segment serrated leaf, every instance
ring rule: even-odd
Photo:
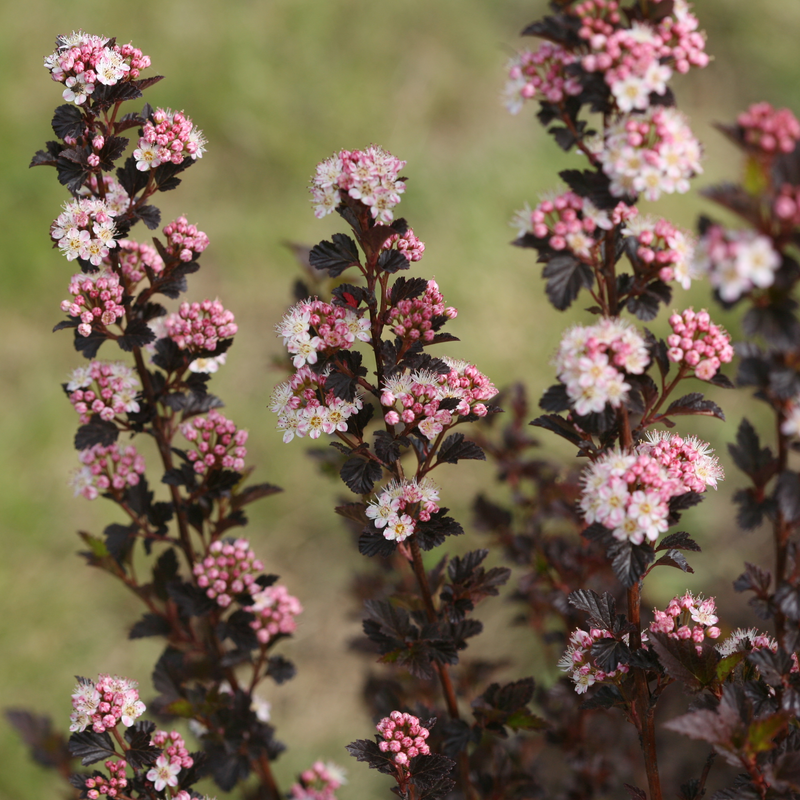
[[[454,433],[449,436],[441,446],[437,456],[437,464],[442,463],[450,463],[454,464],[461,460],[486,460],[486,457],[482,449],[475,443],[465,439],[464,435],[460,433]]]
[[[589,620],[593,627],[604,630],[613,630],[616,614],[616,604],[614,598],[605,591],[602,596],[591,590],[582,589],[571,592],[567,598],[570,605],[589,614]]]
[[[570,306],[579,293],[581,288],[591,288],[594,282],[594,276],[590,267],[569,253],[562,253],[549,258],[541,274],[546,280],[545,292],[555,308],[559,310],[565,310]]]
[[[343,234],[337,233],[332,236],[332,242],[324,241],[312,248],[309,255],[309,262],[314,269],[327,271],[330,277],[336,277],[350,267],[359,264],[358,250],[355,242],[349,237]]]
[[[340,471],[340,475],[345,484],[355,493],[363,495],[371,492],[376,482],[382,478],[382,467],[374,461],[356,455],[351,457],[345,462]]]
[[[701,552],[700,546],[685,532],[676,532],[667,536],[659,542],[655,549],[657,552],[663,550],[675,549],[680,550],[688,550],[696,552]]]
[[[89,422],[79,427],[74,440],[75,449],[84,450],[97,444],[108,447],[117,441],[119,435],[119,431],[113,422],[103,420],[96,414]]]
[[[103,759],[107,759],[114,755],[117,755],[113,741],[108,733],[96,733],[92,731],[74,732],[69,738],[68,747],[72,756],[81,759],[82,765],[87,766]]]

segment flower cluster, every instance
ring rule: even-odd
[[[782,227],[790,228],[800,226],[800,187],[789,184],[784,184],[780,189],[776,198],[773,204],[773,212],[782,225]]]
[[[309,298],[290,308],[276,328],[290,354],[294,356],[293,364],[296,369],[301,369],[304,365],[317,363],[319,353],[329,355],[338,350],[350,350],[356,341],[368,342],[371,338],[369,322],[352,309]]]
[[[568,249],[579,258],[588,259],[596,243],[595,235],[597,231],[609,230],[614,226],[607,212],[595,208],[591,201],[581,197],[570,191],[544,197],[532,212],[527,206],[516,214],[512,222],[520,237],[529,234],[537,238],[546,240],[549,247],[557,251]]]
[[[151,744],[162,749],[162,753],[158,757],[154,765],[146,774],[146,779],[152,783],[156,792],[160,792],[168,786],[173,787],[177,786],[179,781],[178,776],[182,769],[191,769],[194,763],[194,759],[190,755],[180,734],[176,731],[155,731],[151,737]],[[186,794],[187,800],[190,796],[187,791],[172,796],[177,799],[182,794]]]
[[[723,641],[716,645],[716,649],[723,658],[738,652],[747,652],[765,649],[775,653],[779,648],[776,640],[754,628],[746,629],[739,628]],[[793,658],[796,658],[796,654],[792,653]]]
[[[473,365],[465,361],[445,357],[441,359],[450,370],[446,373],[439,373],[428,370],[418,370],[400,373],[386,379],[382,388],[381,403],[388,410],[383,417],[388,424],[395,425],[403,422],[407,431],[415,427],[430,441],[434,440],[443,430],[454,422],[454,416],[465,416],[472,414],[482,417],[488,413],[486,402],[498,393],[493,383]]]
[[[615,669],[607,672],[599,668],[591,654],[591,648],[595,642],[605,638],[614,639],[613,635],[608,631],[594,628],[587,632],[581,629],[574,630],[570,636],[567,648],[558,663],[558,667],[564,672],[568,672],[578,694],[584,694],[588,688],[596,683],[613,682],[629,671],[628,665],[620,663]]]
[[[140,407],[136,397],[140,385],[139,380],[132,368],[120,361],[112,362],[93,360],[88,366],[76,368],[70,375],[70,379],[65,388],[72,404],[80,417],[81,425],[89,422],[92,414],[97,414],[105,421],[109,421],[122,414],[139,412]]]
[[[289,635],[296,630],[297,624],[295,619],[304,609],[297,598],[289,594],[284,586],[274,585],[265,587],[252,593],[253,605],[244,606],[244,610],[250,612],[255,615],[255,619],[250,624],[255,631],[259,642],[264,646],[277,636],[281,634]]]
[[[300,774],[297,782],[293,784],[290,791],[289,800],[336,800],[334,792],[346,782],[344,770],[333,763],[317,761],[311,767]]]
[[[624,236],[636,240],[636,259],[649,270],[658,270],[658,278],[665,282],[675,280],[685,289],[689,289],[692,280],[696,275],[693,262],[695,243],[694,239],[664,218],[655,219],[645,216],[635,216],[628,221],[622,232]]]
[[[410,299],[403,299],[392,305],[388,312],[388,323],[395,335],[403,339],[411,341],[420,340],[426,342],[432,342],[435,336],[434,325],[445,319],[454,319],[457,315],[457,309],[444,306],[443,297],[435,280],[429,280],[425,292],[420,296]]]
[[[400,252],[407,258],[409,262],[415,262],[420,261],[425,250],[425,245],[414,233],[410,227],[402,234],[393,234],[389,236],[382,246],[382,250],[394,249]]]
[[[132,445],[121,448],[118,443],[107,446],[96,444],[80,452],[79,459],[83,465],[73,476],[71,482],[75,496],[82,496],[90,500],[96,499],[100,493],[112,488],[118,491],[138,484],[145,471],[145,460]]]
[[[767,288],[773,284],[776,272],[781,263],[781,256],[774,248],[770,238],[751,229],[735,230],[712,224],[706,231],[699,241],[695,254],[697,270],[708,275],[710,283],[718,292],[721,300],[731,304],[755,288]]]
[[[248,591],[255,582],[256,575],[263,570],[263,563],[254,556],[248,540],[241,538],[234,541],[216,541],[211,544],[205,557],[193,567],[198,586],[206,590],[205,594],[223,608],[229,606],[233,599],[232,595]]]
[[[108,255],[108,250],[117,246],[114,238],[116,230],[113,218],[116,212],[103,201],[95,198],[81,198],[64,204],[64,210],[52,224],[50,235],[69,262],[78,258],[88,261],[95,266],[100,266],[103,259]]]
[[[718,325],[711,323],[709,314],[705,309],[696,314],[691,307],[681,314],[674,313],[668,320],[674,332],[667,339],[669,349],[667,353],[669,360],[694,370],[695,377],[708,381],[716,375],[722,363],[728,363],[732,360],[734,353],[729,334]]]
[[[273,392],[270,408],[278,417],[277,430],[284,430],[283,441],[288,444],[295,436],[301,438],[307,435],[314,440],[324,432],[328,434],[347,430],[347,420],[364,406],[361,399],[357,394],[352,401],[347,401],[335,396],[334,392],[326,388],[326,373],[317,376],[308,366],[302,366],[289,381],[279,384]]]
[[[178,312],[168,315],[164,321],[166,335],[174,341],[180,349],[193,353],[216,350],[219,341],[233,337],[238,332],[238,327],[235,323],[233,313],[225,309],[219,301],[204,300],[200,303],[196,302],[191,303],[185,302],[180,305]]]
[[[95,197],[100,196],[114,216],[119,216],[126,213],[130,205],[130,197],[127,192],[117,180],[112,175],[103,175],[100,183],[97,173],[92,173],[78,192],[78,197]],[[94,146],[102,147],[102,136],[97,136],[92,141]],[[102,185],[102,192],[99,186]]]
[[[573,326],[564,334],[554,361],[558,377],[565,385],[567,394],[578,416],[602,411],[608,402],[613,407],[619,407],[627,396],[630,386],[625,380],[625,374],[642,374],[649,363],[650,357],[644,339],[630,323],[622,320],[605,318],[593,326]]]
[[[240,471],[244,468],[244,459],[247,453],[245,446],[249,433],[243,429],[237,429],[236,425],[215,409],[211,409],[206,417],[194,417],[180,426],[181,432],[188,441],[196,443],[197,449],[187,452],[187,459],[193,463],[194,471],[199,474],[203,474],[210,470],[225,469]]]
[[[650,625],[650,632],[663,633],[676,640],[690,640],[695,643],[698,653],[702,652],[702,644],[706,638],[715,639],[720,636],[720,630],[716,625],[718,620],[714,598],[696,597],[688,590],[683,596],[673,598],[664,612],[654,608],[654,620]]]
[[[425,740],[429,737],[429,730],[421,725],[418,718],[410,714],[397,711],[392,711],[389,716],[380,720],[376,727],[383,740],[378,745],[381,752],[394,754],[393,759],[398,766],[405,767],[411,759],[419,755],[427,755],[431,752]]]
[[[203,232],[198,230],[196,226],[188,223],[187,219],[181,216],[163,228],[163,232],[167,239],[166,252],[184,262],[190,262],[206,249],[209,244],[208,236]]]
[[[72,278],[69,289],[74,299],[61,301],[61,310],[81,320],[77,330],[80,335],[89,337],[93,328],[93,323],[98,322],[105,326],[113,324],[126,313],[122,302],[124,290],[116,273],[104,269],[94,273],[76,273]]]
[[[132,240],[121,240],[117,242],[119,248],[118,255],[120,268],[131,289],[145,277],[147,268],[157,275],[164,270],[164,263],[157,251],[152,245],[145,243],[138,243]]]
[[[150,58],[130,44],[106,46],[111,40],[105,37],[92,35],[79,31],[70,35],[57,37],[55,51],[44,59],[44,65],[50,72],[53,80],[65,84],[63,99],[81,106],[94,91],[97,83],[110,86],[137,78],[141,70],[150,66]]]
[[[508,64],[508,80],[504,92],[505,104],[510,113],[515,114],[520,111],[525,100],[537,98],[554,103],[561,103],[566,97],[579,94],[582,90],[581,83],[573,76],[568,75],[564,68],[576,61],[576,57],[560,46],[549,42],[544,42],[536,52],[526,50],[515,55]]]
[[[776,110],[768,102],[761,102],[753,105],[746,111],[739,115],[737,121],[742,131],[746,143],[769,154],[777,152],[789,153],[793,151],[797,142],[800,138],[800,122],[789,109]]]
[[[73,711],[70,717],[71,722],[70,731],[80,732],[91,726],[94,733],[101,733],[114,728],[121,722],[125,727],[130,727],[145,710],[145,705],[139,699],[137,682],[116,676],[101,674],[96,682],[81,677],[72,696]]]
[[[367,517],[372,520],[375,527],[383,530],[383,535],[387,540],[401,542],[413,534],[418,521],[428,521],[432,515],[439,511],[439,487],[426,477],[419,482],[415,479],[390,482],[377,496],[376,500],[369,503],[366,510]]]
[[[109,779],[97,773],[85,778],[84,786],[88,800],[97,800],[102,796],[115,797],[119,796],[128,784],[126,776],[127,763],[124,759],[110,760],[105,761],[105,766],[109,773]]]
[[[617,197],[642,193],[648,200],[655,201],[664,193],[685,193],[689,187],[689,178],[703,170],[700,164],[701,149],[683,114],[671,107],[649,107],[644,113],[633,116],[622,116],[608,127],[604,149],[598,154],[603,170],[611,181],[610,192]]]
[[[322,162],[317,167],[310,189],[316,218],[321,218],[332,212],[342,201],[341,192],[369,207],[371,215],[378,223],[389,224],[393,219],[393,209],[400,201],[400,196],[405,190],[405,183],[399,179],[399,174],[406,162],[396,158],[380,147],[372,145],[364,151],[351,151],[343,150]]]
[[[606,453],[584,470],[581,479],[583,486],[579,506],[588,524],[600,523],[611,531],[615,539],[640,544],[646,540],[652,542],[668,529],[669,503],[671,498],[693,491],[702,491],[708,485],[715,486],[722,477],[722,471],[707,445],[694,439],[679,439],[664,433],[654,435],[632,453],[625,453],[615,450]]]
[[[158,108],[152,114],[144,126],[137,147],[133,153],[138,171],[148,171],[166,163],[181,164],[187,157],[195,160],[202,157],[205,151],[206,141],[201,131],[195,127],[191,119],[182,112]]]

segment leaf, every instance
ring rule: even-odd
[[[309,255],[309,262],[316,270],[326,270],[331,278],[339,275],[351,266],[355,266],[359,264],[357,245],[349,236],[337,233],[332,236],[332,242],[324,241],[312,248]]]
[[[378,259],[377,264],[378,268],[388,273],[393,274],[400,270],[404,270],[409,269],[410,263],[407,257],[401,252],[397,250],[391,249],[382,251]]]
[[[345,747],[349,754],[357,759],[358,761],[367,763],[370,769],[376,769],[383,774],[394,775],[396,770],[392,754],[387,754],[381,751],[376,742],[369,740],[356,740]]]
[[[530,425],[543,428],[552,432],[561,437],[566,439],[576,445],[580,446],[584,443],[584,439],[576,430],[575,425],[556,414],[547,414],[539,417],[533,420]]]
[[[683,415],[700,415],[713,416],[725,422],[725,417],[723,411],[717,404],[712,401],[705,399],[702,393],[696,392],[686,395],[672,402],[662,416]]]
[[[567,598],[570,605],[589,614],[590,625],[599,629],[612,631],[616,615],[616,606],[614,598],[606,592],[601,596],[592,590],[581,589],[571,592]]]
[[[562,253],[548,259],[542,273],[543,278],[547,281],[545,289],[547,295],[554,307],[559,310],[565,310],[570,306],[579,293],[581,288],[591,288],[594,281],[593,273],[590,267],[568,253]]]
[[[100,347],[107,339],[106,333],[94,330],[87,336],[80,335],[76,329],[74,335],[73,345],[76,351],[82,354],[84,358],[93,359]]]
[[[345,462],[340,471],[340,475],[345,484],[355,493],[363,495],[371,492],[375,484],[382,476],[382,468],[377,462],[363,458],[358,455],[354,455]]]
[[[127,525],[123,525],[116,523],[112,523],[105,528],[103,534],[108,552],[117,562],[121,567],[128,556],[135,542],[136,534],[138,530],[138,524],[134,523]]]
[[[113,741],[108,733],[96,733],[92,731],[74,732],[70,737],[68,743],[69,751],[73,757],[80,758],[82,765],[87,766],[98,761],[117,755]]]
[[[696,552],[701,552],[700,546],[685,532],[676,532],[665,537],[655,548],[656,552],[667,549],[689,550]]]
[[[649,321],[657,316],[660,304],[668,305],[671,301],[672,293],[671,287],[662,281],[656,280],[647,285],[644,291],[637,295],[630,297],[626,304],[627,310],[643,321]]]
[[[129,632],[128,638],[133,639],[144,638],[152,636],[168,636],[171,630],[170,624],[165,618],[160,615],[149,613],[145,613],[143,617],[132,626]]]
[[[717,676],[717,669],[721,657],[710,640],[705,640],[701,647],[701,651],[698,655],[695,643],[690,640],[676,640],[666,634],[650,631],[649,636],[650,645],[657,654],[661,663],[668,675],[681,682],[691,691],[699,691],[713,683]]]
[[[78,139],[82,136],[85,129],[85,122],[81,110],[73,104],[65,104],[56,108],[51,123],[54,133],[61,139],[71,138]]]
[[[694,570],[690,566],[686,558],[677,549],[671,549],[664,555],[655,562],[654,566],[662,565],[675,567],[687,573],[694,573]]]
[[[786,522],[790,523],[794,523],[800,520],[800,475],[790,470],[784,470],[778,477],[774,495],[778,508],[782,514]]]
[[[559,176],[579,196],[587,198],[598,208],[602,210],[613,210],[621,199],[614,196],[609,192],[610,180],[602,171],[580,170],[571,169],[559,172]]]
[[[293,662],[286,658],[280,655],[275,655],[269,657],[265,674],[271,678],[279,685],[287,682],[295,677],[297,670]]]
[[[280,487],[267,483],[264,483],[246,487],[231,498],[231,508],[238,509],[257,500],[279,493],[283,491]]]
[[[74,445],[77,450],[84,450],[97,444],[105,446],[109,446],[115,443],[119,435],[119,431],[113,422],[102,420],[98,415],[94,415],[89,423],[80,426],[75,436]]]
[[[446,516],[447,508],[442,507],[426,521],[417,521],[414,534],[421,549],[427,551],[442,544],[447,536],[460,535],[464,533],[462,526],[451,517]]]
[[[546,411],[555,413],[569,410],[571,407],[565,384],[559,383],[548,388],[543,395],[539,402],[539,406]]]
[[[446,778],[456,766],[456,762],[446,756],[437,754],[415,756],[410,763],[409,770],[411,777],[411,784],[419,790],[418,795],[420,799],[438,797],[442,796],[441,791],[448,791],[454,786],[454,782]],[[441,785],[445,780],[448,784],[446,789]],[[435,794],[430,791],[436,789]]]
[[[396,541],[387,540],[379,530],[375,528],[371,519],[368,524],[364,529],[359,537],[358,544],[359,553],[368,557],[380,556],[385,557],[389,557],[395,552],[397,545]]]
[[[7,709],[4,716],[20,736],[29,749],[31,758],[41,766],[56,768],[67,762],[70,758],[66,743],[61,734],[53,730],[52,721],[48,716],[39,716],[22,709]]]
[[[624,698],[617,687],[613,685],[602,685],[590,698],[581,703],[580,710],[603,709],[609,709],[615,707],[627,708],[628,703]]]
[[[134,320],[126,326],[124,334],[117,339],[117,343],[122,350],[127,352],[131,352],[136,348],[140,348],[155,341],[156,335],[152,328],[143,320]]]
[[[141,219],[149,230],[154,230],[159,227],[161,220],[161,213],[159,209],[152,205],[145,205],[137,208],[135,213],[138,219]]]
[[[752,425],[747,419],[743,419],[737,431],[736,443],[728,445],[729,451],[737,467],[754,481],[757,485],[762,486],[771,478],[774,473],[776,462],[769,447],[761,448],[759,437]]]
[[[607,553],[608,557],[612,559],[612,568],[616,576],[625,587],[629,588],[637,584],[646,571],[648,566],[654,560],[654,551],[651,545],[644,543],[636,545],[628,541],[611,543]]]
[[[437,464],[442,463],[449,463],[454,464],[461,460],[486,460],[486,457],[482,449],[475,443],[465,439],[463,434],[459,433],[449,435],[442,445],[437,455]]]

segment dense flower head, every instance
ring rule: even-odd
[[[104,764],[109,773],[109,779],[96,772],[92,775],[85,778],[84,787],[87,791],[86,796],[90,800],[96,800],[104,796],[117,797],[128,784],[126,776],[127,762],[123,759],[112,760],[108,759]]]
[[[711,380],[718,372],[722,363],[729,363],[733,358],[734,353],[729,334],[721,327],[711,322],[708,312],[704,309],[697,313],[691,308],[680,314],[675,313],[668,319],[674,333],[667,337],[668,353],[669,360],[693,371],[696,377],[702,380]]]
[[[122,447],[117,443],[107,446],[96,444],[79,452],[79,458],[82,466],[73,476],[71,482],[76,497],[80,495],[90,500],[96,499],[100,493],[113,489],[119,491],[138,484],[145,471],[145,461],[133,445]]]
[[[290,791],[289,800],[336,800],[334,792],[346,782],[344,770],[336,764],[317,761],[312,766],[301,773],[297,782],[293,784]]]
[[[293,366],[298,369],[307,364],[316,364],[320,353],[330,355],[338,350],[347,350],[352,348],[356,341],[369,342],[371,337],[369,321],[351,308],[330,304],[315,298],[310,298],[298,303],[289,309],[275,329],[293,358]]]
[[[545,239],[550,248],[557,251],[568,250],[580,259],[588,261],[591,257],[600,235],[614,226],[608,212],[597,209],[588,199],[583,198],[571,191],[552,193],[543,197],[532,212],[528,206],[516,213],[511,224],[516,228],[520,237],[529,234],[539,239]]]
[[[789,109],[776,109],[766,102],[760,102],[752,105],[747,111],[741,113],[737,118],[738,125],[742,128],[744,137],[746,143],[769,154],[777,152],[789,153],[793,151],[797,142],[800,138],[800,122]]]
[[[257,574],[263,570],[263,563],[254,556],[248,540],[241,538],[232,541],[216,541],[211,544],[204,558],[194,566],[193,571],[198,586],[205,590],[206,595],[220,606],[226,608],[233,600],[233,595],[248,591],[255,585]]]
[[[108,326],[125,316],[125,310],[122,304],[124,289],[117,274],[106,269],[93,273],[78,273],[73,275],[68,289],[74,299],[61,301],[61,310],[71,316],[81,320],[76,331],[82,336],[89,336],[95,326]]]
[[[281,585],[271,585],[252,592],[253,604],[244,607],[244,610],[254,614],[255,618],[250,624],[255,631],[258,639],[262,645],[266,645],[279,634],[291,634],[297,629],[296,617],[303,611],[303,607],[297,598],[289,594],[287,589]]]
[[[605,139],[605,147],[598,154],[603,170],[611,181],[610,192],[617,197],[642,193],[648,200],[655,201],[664,193],[686,193],[689,188],[689,178],[703,171],[700,163],[701,149],[683,114],[674,108],[658,106],[649,108],[641,114],[622,116],[608,126]]]
[[[689,289],[693,278],[697,277],[693,261],[695,241],[691,236],[663,218],[654,219],[648,216],[637,215],[629,220],[622,231],[624,236],[636,240],[636,259],[644,269],[657,271],[658,278],[665,282],[675,280],[685,289]]]
[[[384,408],[391,409],[384,414],[385,421],[392,426],[403,422],[406,430],[417,428],[429,441],[433,441],[442,431],[456,421],[458,416],[476,415],[483,418],[489,412],[486,402],[498,393],[493,383],[473,365],[466,361],[445,357],[441,359],[449,369],[447,373],[425,370],[403,371],[384,380],[380,401]]]
[[[430,342],[435,338],[436,332],[435,328],[445,319],[454,319],[457,315],[457,310],[452,307],[445,307],[443,297],[435,280],[429,280],[425,292],[419,296],[409,299],[403,299],[390,306],[388,313],[388,323],[395,335],[404,340]],[[389,299],[391,303],[391,293]]]
[[[396,158],[380,147],[373,145],[364,150],[343,150],[322,162],[318,165],[310,187],[316,217],[321,218],[332,212],[342,201],[342,192],[369,207],[371,215],[378,223],[389,224],[393,219],[393,209],[400,201],[400,196],[405,190],[405,183],[398,177],[406,162]]]
[[[193,353],[216,350],[219,341],[233,337],[238,332],[238,327],[235,323],[233,313],[225,309],[219,301],[205,300],[201,302],[182,302],[178,312],[168,315],[164,321],[166,335],[174,341],[180,349]]]
[[[163,228],[163,232],[167,239],[166,251],[185,263],[191,261],[206,249],[209,244],[208,236],[194,225],[189,223],[186,217],[181,216]]]
[[[71,373],[69,382],[65,386],[71,403],[80,417],[81,424],[87,424],[93,414],[97,414],[105,421],[109,421],[122,414],[139,412],[140,407],[136,397],[140,387],[139,379],[131,367],[120,361],[114,362],[93,360],[86,366],[77,368]]]
[[[409,262],[415,262],[420,261],[425,250],[425,245],[414,233],[410,227],[402,234],[393,234],[388,237],[382,246],[382,250],[388,250],[393,249],[399,251],[407,258]]]
[[[600,669],[591,654],[591,649],[594,643],[602,639],[609,639],[614,638],[610,631],[592,628],[588,632],[581,629],[576,629],[571,633],[567,648],[558,663],[558,668],[567,673],[574,684],[576,693],[583,694],[595,683],[617,683],[629,670],[628,664],[619,663],[615,669],[608,671]],[[642,638],[643,643],[647,641],[646,632]],[[628,634],[624,634],[624,641],[628,642]]]
[[[383,535],[387,540],[401,542],[413,534],[418,521],[428,521],[432,515],[439,511],[439,487],[426,477],[419,481],[413,479],[393,480],[379,492],[376,499],[368,504],[366,511],[367,517],[372,520],[375,527],[382,530]]]
[[[618,408],[627,396],[630,386],[625,380],[625,374],[642,374],[649,363],[650,357],[644,339],[632,325],[624,320],[605,318],[593,326],[574,325],[564,335],[554,360],[558,378],[566,385],[566,391],[575,411],[579,416],[602,411],[607,403]]]
[[[429,730],[421,725],[418,718],[410,714],[397,711],[392,711],[390,715],[380,720],[376,727],[383,740],[378,745],[381,752],[393,754],[393,761],[402,768],[406,767],[411,759],[419,755],[427,755],[431,752],[426,742],[429,735]]]
[[[119,263],[122,273],[131,289],[146,277],[146,268],[150,269],[153,273],[158,274],[164,270],[164,262],[153,245],[145,243],[139,243],[132,240],[121,240],[117,242],[119,248],[118,255]]]
[[[326,379],[328,372],[316,375],[308,366],[301,366],[290,380],[280,384],[274,389],[270,406],[271,410],[278,415],[277,430],[284,430],[283,441],[288,444],[296,435],[299,439],[307,435],[313,439],[319,438],[322,433],[333,434],[337,431],[346,431],[348,419],[362,408],[363,404],[360,396],[356,394],[353,401],[347,401],[335,396],[332,390],[326,388]]]
[[[244,469],[244,459],[247,453],[245,446],[249,433],[243,429],[237,429],[236,424],[224,417],[217,409],[211,409],[206,417],[196,416],[180,425],[181,432],[186,439],[195,444],[197,449],[188,452],[187,457],[193,464],[195,473],[203,474],[210,470],[225,469],[240,471]]]
[[[128,211],[130,204],[130,197],[127,192],[117,180],[112,175],[102,175],[102,182],[98,181],[97,173],[92,173],[78,192],[78,197],[100,197],[114,216],[124,215]],[[96,137],[95,142],[99,143]],[[102,192],[100,188],[102,184]]]
[[[180,164],[187,158],[196,159],[201,158],[205,151],[206,141],[201,130],[195,127],[191,119],[181,111],[157,108],[143,126],[142,135],[139,139],[137,148],[133,153],[138,170],[147,171],[166,163]]]
[[[130,727],[145,710],[145,705],[139,699],[137,682],[116,676],[101,674],[96,682],[86,679],[80,679],[72,696],[73,711],[70,717],[71,721],[70,731],[82,732],[89,726],[96,733],[101,733],[114,728],[121,722],[125,727]]]
[[[160,792],[168,786],[173,787],[178,785],[179,779],[179,774],[182,769],[191,769],[194,763],[193,759],[190,755],[180,734],[176,731],[169,732],[161,730],[153,733],[151,737],[151,744],[162,749],[162,753],[157,758],[154,765],[145,775],[146,780],[152,783],[156,792]]]
[[[52,239],[58,246],[63,255],[70,261],[80,258],[89,262],[95,266],[100,266],[108,251],[116,246],[115,236],[116,228],[113,219],[116,213],[112,208],[103,201],[95,198],[86,197],[66,202],[63,206],[63,211],[52,224],[50,234]]]
[[[723,658],[738,652],[748,652],[766,649],[774,653],[778,650],[778,642],[767,634],[760,632],[754,628],[746,629],[738,628],[725,639],[716,645],[716,649]]]
[[[139,76],[140,71],[150,66],[150,58],[130,44],[108,46],[110,39],[102,36],[96,36],[79,31],[67,36],[57,36],[55,51],[44,59],[44,65],[50,72],[53,80],[66,85],[62,98],[77,105],[83,104],[94,91],[97,83],[112,86],[120,82],[133,80]]]
[[[718,225],[711,225],[700,239],[695,254],[697,272],[707,274],[710,282],[724,302],[732,303],[756,288],[767,288],[773,284],[776,272],[781,264],[781,256],[774,248],[772,239],[751,229],[728,229]]]
[[[651,434],[648,440],[638,445],[631,454],[612,449],[585,469],[581,477],[582,491],[579,505],[587,524],[600,523],[611,531],[615,539],[640,544],[646,540],[652,542],[668,529],[669,500],[690,491],[703,492],[708,485],[716,487],[717,481],[723,478],[722,471],[707,445],[693,438],[684,439],[664,432]]]
[[[707,639],[717,639],[720,635],[720,630],[716,625],[718,620],[714,598],[703,598],[688,591],[683,595],[672,599],[664,612],[654,608],[654,619],[648,628],[655,633],[662,633],[676,640],[690,640],[694,642],[698,653],[702,652],[702,643]]]
[[[565,68],[577,61],[576,57],[559,45],[544,41],[536,52],[526,50],[514,55],[507,65],[508,79],[504,92],[505,107],[513,114],[518,113],[526,100],[536,99],[554,103],[560,103],[569,96],[579,95],[583,87],[575,77],[568,74]]]

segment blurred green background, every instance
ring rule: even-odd
[[[272,330],[287,305],[297,266],[283,240],[314,244],[342,227],[337,216],[314,220],[306,188],[315,164],[336,150],[379,143],[407,162],[408,186],[401,209],[428,248],[415,274],[436,277],[447,301],[461,311],[449,330],[462,339],[447,352],[473,361],[499,385],[523,379],[534,398],[554,380],[548,360],[565,325],[582,314],[560,315],[542,301],[542,285],[532,252],[509,247],[511,213],[557,183],[556,170],[579,164],[576,156],[563,154],[536,124],[533,105],[513,118],[500,105],[506,60],[521,41],[517,31],[547,11],[544,3],[509,0],[408,0],[398,3],[351,0],[159,0],[123,2],[29,0],[23,7],[6,2],[0,11],[1,209],[5,238],[0,326],[0,442],[0,512],[4,606],[0,621],[0,704],[50,713],[66,729],[75,674],[120,673],[140,681],[146,702],[158,642],[126,640],[125,631],[141,611],[119,586],[82,565],[76,530],[99,532],[116,517],[110,505],[73,498],[66,479],[78,462],[71,443],[77,421],[59,386],[80,360],[67,333],[51,335],[72,269],[48,244],[48,228],[67,196],[49,167],[28,171],[29,158],[53,135],[48,124],[61,93],[41,65],[57,34],[79,29],[132,42],[153,58],[150,73],[167,77],[145,96],[152,105],[185,109],[210,140],[207,153],[177,191],[158,197],[165,222],[183,213],[211,237],[201,273],[190,284],[189,300],[218,296],[235,314],[241,332],[213,386],[237,424],[250,429],[248,463],[257,466],[255,479],[281,484],[286,492],[253,506],[248,534],[265,563],[306,606],[297,636],[280,650],[299,665],[299,676],[286,687],[266,686],[279,736],[290,748],[275,765],[281,786],[316,757],[334,758],[351,772],[341,798],[359,798],[388,785],[344,754],[345,743],[371,735],[371,723],[355,696],[368,663],[346,651],[361,626],[347,586],[361,562],[331,506],[344,488],[320,476],[300,440],[283,446],[267,404],[274,383],[282,377],[269,366],[281,347]],[[707,0],[697,9],[715,59],[709,68],[675,80],[677,98],[706,149],[706,170],[694,187],[738,176],[738,155],[711,126],[759,99],[800,110],[800,66],[797,53],[800,3]],[[744,558],[759,560],[766,538],[736,533],[728,497],[738,483],[725,448],[743,414],[758,415],[742,392],[721,397],[731,424],[702,420],[690,427],[715,444],[729,473],[729,483],[687,520],[706,552],[694,560],[697,576],[667,575],[652,592],[654,601],[683,586],[726,598],[734,615],[754,625],[729,587]],[[0,799],[56,797],[57,780],[28,761],[24,748],[4,721],[0,726]],[[472,493],[495,482],[491,466],[473,463],[441,476],[445,501],[466,524]],[[505,647],[517,654],[512,674],[552,675],[552,662],[543,670],[531,632],[515,627],[475,648]],[[688,228],[707,205],[695,193],[657,203],[657,211]],[[706,286],[686,294],[677,288],[676,305],[709,305]],[[509,616],[498,600],[480,618]],[[713,313],[735,332],[736,316]],[[548,439],[548,454],[572,455]]]

